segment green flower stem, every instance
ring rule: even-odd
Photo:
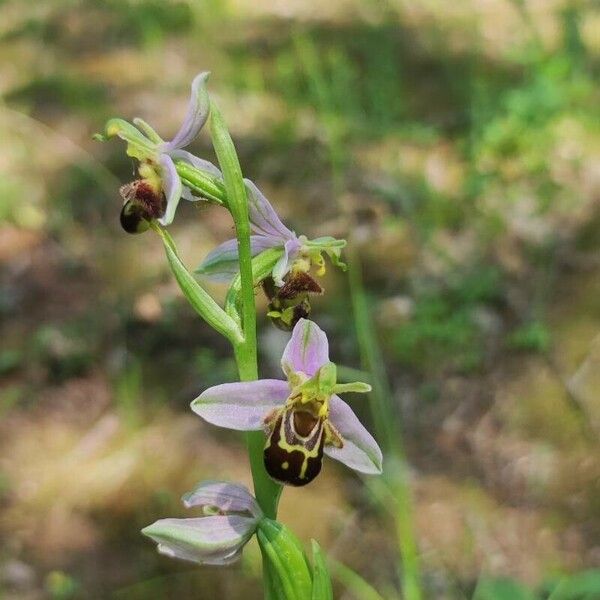
[[[239,246],[240,294],[242,304],[241,315],[243,340],[233,344],[241,382],[258,379],[257,354],[256,317],[250,236],[250,227],[247,196],[239,162],[231,137],[224,123],[221,113],[215,105],[211,103],[210,129],[214,147],[224,178],[224,184],[228,207],[233,217]],[[261,431],[246,434],[255,494],[258,502],[266,516],[275,519],[282,486],[275,483],[268,475],[265,469],[263,460],[264,436]]]
[[[362,262],[354,244],[352,242],[347,249],[349,284],[359,351],[362,365],[370,372],[373,392],[369,397],[371,412],[377,433],[380,437],[384,447],[395,455],[402,451],[394,409],[391,403],[392,393],[385,368],[385,364],[381,349],[375,336],[370,313],[371,300],[367,297],[362,278]]]
[[[383,447],[398,464],[395,469],[384,472],[385,481],[393,492],[394,506],[393,516],[401,559],[398,570],[401,574],[402,597],[408,600],[421,600],[423,596],[421,587],[420,560],[414,527],[411,491],[407,475],[408,467],[402,436],[391,401],[392,393],[385,367],[385,362],[378,342],[369,307],[371,303],[365,291],[362,276],[362,262],[354,244],[351,240],[347,250],[350,293],[361,362],[364,368],[372,374],[372,392],[369,397],[371,411],[378,436],[383,442]]]
[[[350,240],[347,251],[350,293],[359,349],[363,368],[371,373],[372,393],[370,397],[372,413],[378,437],[383,440],[384,452],[396,458],[400,465],[390,477],[386,477],[386,482],[393,491],[396,502],[395,520],[398,543],[402,559],[398,569],[401,575],[404,600],[420,600],[423,596],[421,585],[420,564],[413,522],[412,498],[406,471],[407,462],[400,431],[391,402],[391,391],[381,350],[371,318],[368,298],[362,280],[362,265],[355,245]],[[320,111],[321,120],[326,136],[332,175],[333,195],[342,211],[344,206],[340,199],[345,186],[345,162],[347,158],[344,132],[336,118],[338,112],[331,86],[324,71],[315,46],[309,36],[297,35],[294,40],[298,58],[305,73],[316,104]]]
[[[328,557],[328,564],[333,573],[334,577],[351,593],[353,597],[363,600],[384,600],[377,590],[357,573],[347,566],[331,557]]]
[[[252,259],[253,282],[260,282],[271,273],[273,268],[281,256],[283,250],[276,248],[271,248],[262,252]],[[239,319],[239,309],[238,307],[241,295],[241,276],[239,273],[233,280],[231,284],[225,300],[225,309],[227,313],[235,319]]]
[[[203,198],[207,199],[214,204],[227,205],[227,198],[224,185],[220,180],[209,174],[194,167],[188,163],[181,161],[176,161],[176,170],[182,181],[182,183]]]
[[[242,320],[246,350],[248,361],[256,365],[256,311],[254,297],[250,240],[250,227],[246,191],[238,158],[231,138],[217,107],[211,102],[210,125],[214,148],[223,173],[225,189],[228,205],[234,221],[238,241],[241,285],[242,307]]]

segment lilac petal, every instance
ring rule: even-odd
[[[264,419],[272,410],[282,405],[289,395],[289,385],[284,381],[267,379],[256,381],[229,383],[218,385],[208,389],[191,403],[192,410],[208,422],[218,426],[242,431],[261,430],[264,426]]]
[[[214,281],[228,282],[239,272],[238,242],[236,238],[223,243],[209,253],[201,264],[196,270],[196,273],[204,275]],[[267,249],[275,247],[281,243],[278,239],[260,235],[254,235],[250,237],[252,257]]]
[[[185,119],[180,129],[171,141],[166,143],[163,147],[164,151],[168,152],[188,146],[196,137],[208,118],[210,106],[209,96],[206,90],[206,81],[210,72],[203,72],[196,76],[193,81],[191,87],[191,95]]]
[[[296,237],[285,242],[284,247],[284,252],[282,256],[275,265],[272,270],[272,274],[275,284],[281,288],[284,284],[284,278],[291,269],[291,264],[296,257],[301,246],[300,242]]]
[[[189,201],[194,202],[203,200],[203,198],[199,196],[194,195],[189,187],[188,187],[184,185],[183,184],[181,197],[186,200]]]
[[[183,503],[186,508],[201,506],[206,506],[215,507],[224,512],[247,512],[256,517],[262,516],[262,512],[255,499],[245,486],[221,481],[205,481],[198,485],[195,490],[184,495],[182,499]]]
[[[286,242],[283,248],[283,252],[281,256],[273,267],[272,271],[272,275],[275,285],[282,288],[285,283],[283,279],[290,269],[290,260],[288,246],[288,242]]]
[[[325,446],[324,451],[328,456],[345,464],[356,471],[368,474],[380,474],[382,470],[382,453],[376,441],[360,422],[348,404],[336,395],[331,395],[329,406],[330,410],[329,417],[330,422],[337,430],[343,438],[344,444],[342,448],[336,448],[332,446]]]
[[[157,542],[159,552],[174,558],[178,558],[204,564],[227,564],[234,561],[239,555],[243,546],[253,534],[256,528],[257,520],[254,518],[235,515],[224,516],[218,515],[206,517],[186,519],[162,519],[143,529],[142,533]]]
[[[262,193],[252,181],[244,179],[248,193],[249,216],[253,231],[258,234],[280,238],[282,242],[288,239],[295,238],[295,234],[282,223],[272,206]]]
[[[202,171],[204,171],[217,178],[222,179],[222,173],[214,164],[206,160],[200,158],[187,151],[178,149],[168,151],[168,154],[175,160],[181,160],[190,164],[194,167]]]
[[[281,362],[284,373],[288,376],[293,372],[302,372],[311,377],[324,365],[329,362],[329,348],[326,334],[312,321],[301,318],[295,326],[290,339],[284,351]]]
[[[226,241],[215,248],[208,254],[200,265],[194,272],[204,275],[214,280],[227,282],[231,277],[235,275],[239,269],[238,259],[239,255],[238,248],[238,240],[234,238]]]
[[[217,554],[206,557],[203,564],[209,565],[220,566],[225,566],[230,565],[238,561],[241,557],[242,551],[242,546],[229,554],[225,555],[221,554]]]
[[[172,223],[174,216],[182,194],[182,183],[177,173],[175,165],[172,159],[167,154],[161,154],[159,160],[161,167],[161,175],[163,188],[167,202],[165,214],[158,220],[161,225],[166,226]]]

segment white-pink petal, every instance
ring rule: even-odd
[[[206,82],[210,72],[203,72],[195,77],[191,85],[191,94],[186,115],[180,129],[170,142],[165,143],[163,147],[165,151],[170,151],[188,146],[196,137],[208,118],[210,107],[210,102],[208,94],[206,90]]]
[[[161,176],[163,189],[165,194],[167,203],[165,213],[162,217],[158,219],[159,223],[164,226],[169,225],[173,221],[176,210],[182,195],[182,184],[173,161],[169,155],[161,154],[159,160],[161,168]]]
[[[239,258],[238,243],[237,239],[231,239],[221,244],[210,252],[198,268],[196,272],[214,281],[223,282],[229,282],[239,271]],[[250,236],[252,257],[267,249],[275,247],[279,245],[279,241],[275,238],[258,235]]]
[[[251,180],[245,179],[244,181],[247,189],[250,223],[254,232],[260,235],[271,236],[279,238],[282,244],[285,240],[297,237],[294,233],[285,226],[279,218],[276,212],[268,200]]]
[[[357,471],[368,474],[380,474],[382,470],[382,453],[376,441],[361,423],[348,404],[334,394],[330,399],[329,409],[330,407],[329,419],[331,423],[338,431],[344,440],[343,448],[336,448],[332,446],[325,446],[324,451],[328,456],[345,464],[349,467]]]
[[[209,388],[191,403],[192,410],[208,422],[218,426],[236,430],[247,431],[263,429],[265,417],[274,409],[282,405],[286,400],[289,394],[289,387],[286,381],[266,379],[257,381],[229,383],[219,385]]]
[[[301,247],[300,241],[295,237],[286,241],[283,247],[283,252],[281,257],[274,266],[272,270],[272,274],[275,285],[283,288],[284,282],[284,277],[288,274],[291,269],[293,262],[297,256]]]
[[[289,376],[291,372],[302,372],[311,377],[324,365],[329,362],[329,348],[327,336],[321,328],[314,322],[306,319],[300,319],[294,328],[291,338],[284,351],[281,362],[284,373]]]
[[[222,481],[204,481],[197,486],[194,490],[186,494],[182,498],[182,502],[186,508],[209,506],[210,507],[216,507],[223,512],[235,512],[242,513],[246,512],[256,517],[262,515],[262,512],[254,497],[245,486]]]
[[[157,542],[159,552],[168,556],[204,564],[228,564],[236,559],[239,555],[243,546],[254,533],[257,522],[255,518],[236,515],[215,516],[185,519],[162,519],[143,529],[142,533]]]

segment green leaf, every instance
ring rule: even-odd
[[[333,592],[331,580],[325,556],[317,542],[313,539],[312,541],[313,565],[312,575],[313,579],[312,596],[312,600],[333,600]]]
[[[265,566],[269,581],[269,586],[275,593],[276,600],[298,600],[290,575],[279,555],[274,545],[264,532],[259,528],[257,532],[257,538]]]
[[[312,600],[312,581],[310,568],[300,541],[288,528],[274,520],[266,518],[259,523],[257,535],[261,549],[271,569],[271,574],[274,580],[279,579],[284,594],[281,600]]]
[[[334,559],[329,558],[328,563],[333,572],[334,577],[358,600],[384,600],[374,587],[370,584],[361,576],[349,567]]]
[[[497,579],[480,579],[474,594],[473,600],[535,600],[534,594],[526,587],[517,581],[507,578],[499,578]]]
[[[600,569],[595,569],[582,572],[563,579],[556,586],[547,600],[597,600],[600,596]]]
[[[265,550],[262,545],[260,547],[263,560],[263,584],[265,595],[265,600],[278,600],[281,598],[285,598],[285,593],[281,581],[274,571],[274,567],[268,557],[268,554]],[[268,540],[263,543],[269,544]]]
[[[171,271],[175,277],[183,294],[194,309],[208,324],[227,338],[235,345],[242,339],[242,333],[238,325],[215,301],[187,270],[179,257],[174,243],[167,231],[153,223],[152,228],[161,236]]]

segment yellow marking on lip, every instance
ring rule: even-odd
[[[292,445],[286,442],[285,437],[285,414],[281,421],[280,428],[280,438],[277,444],[280,448],[291,454],[294,451],[300,451],[303,455],[303,460],[298,477],[301,479],[305,479],[308,466],[308,460],[311,458],[317,458],[319,453],[319,443],[315,444],[315,447],[310,451],[303,446],[298,444]],[[286,463],[282,463],[282,468],[287,468],[283,466]],[[323,435],[324,431],[320,434]]]

